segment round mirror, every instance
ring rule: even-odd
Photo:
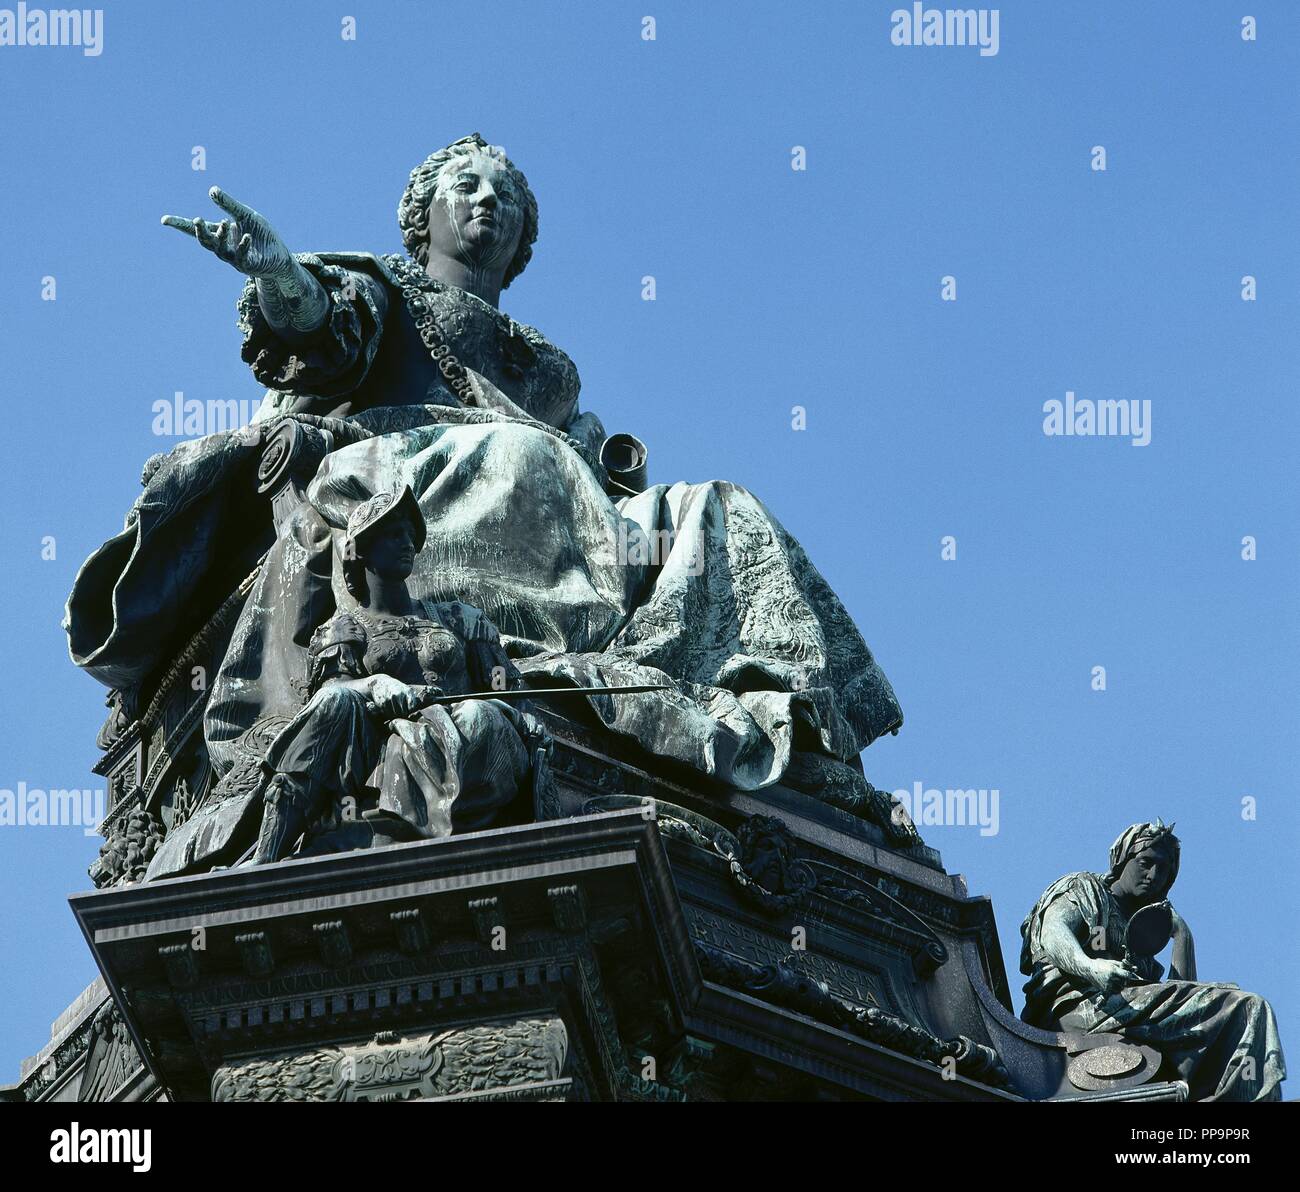
[[[1130,917],[1125,940],[1126,950],[1134,956],[1151,957],[1160,952],[1172,937],[1172,913],[1169,903],[1163,901],[1139,909]]]

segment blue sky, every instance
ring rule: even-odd
[[[170,444],[150,433],[155,400],[255,398],[233,323],[239,277],[157,222],[163,213],[208,214],[213,183],[260,209],[296,249],[398,250],[395,208],[409,169],[432,150],[477,129],[522,165],[541,204],[541,234],[531,266],[502,305],[561,344],[580,366],[585,406],[649,443],[652,480],[725,478],[753,489],[805,546],[852,613],[898,692],[907,723],[863,756],[875,785],[998,788],[1000,833],[932,826],[925,834],[975,893],[991,896],[1018,1007],[1018,923],[1045,885],[1070,869],[1103,868],[1109,842],[1134,819],[1176,819],[1185,857],[1173,900],[1196,933],[1201,974],[1268,995],[1290,1043],[1300,1007],[1296,962],[1297,486],[1297,122],[1300,9],[1285,3],[1150,5],[1003,0],[999,51],[890,45],[890,3],[500,3],[478,7],[344,0],[344,4],[105,5],[103,51],[0,46],[0,263],[6,414],[0,474],[4,672],[0,709],[0,788],[89,786],[104,692],[68,662],[59,618],[78,564],[121,524],[146,457]],[[46,1040],[49,1023],[94,974],[67,905],[97,847],[74,828],[0,828],[2,1082]],[[1151,400],[1152,442],[1043,435],[1043,403],[1069,391],[1086,400]],[[1258,41],[1241,41],[1242,10],[1258,17]],[[1245,274],[1258,277],[1258,301],[1240,299]],[[357,17],[357,41],[339,37],[343,14]],[[943,276],[957,278],[957,302],[940,300]],[[645,274],[657,278],[657,301],[640,300]],[[1106,666],[1107,691],[1091,690],[1092,667]],[[1090,169],[1093,145],[1107,149],[1106,172]],[[44,276],[57,278],[57,301],[40,300]],[[656,16],[657,40],[641,40],[644,14]],[[940,559],[943,536],[957,538],[957,560]],[[807,170],[791,170],[792,146],[806,148]],[[1243,536],[1257,538],[1258,559],[1241,559]],[[806,407],[807,429],[791,430],[793,405]],[[193,146],[205,147],[207,171],[191,170]]]

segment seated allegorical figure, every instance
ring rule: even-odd
[[[1061,878],[1046,889],[1022,925],[1021,971],[1028,975],[1022,1019],[1039,1028],[1082,1034],[1115,1033],[1159,1051],[1166,1069],[1188,1083],[1191,1100],[1218,1101],[1277,1100],[1286,1071],[1275,1016],[1267,1000],[1230,984],[1197,982],[1192,936],[1188,926],[1166,901],[1179,870],[1180,844],[1170,827],[1159,821],[1131,825],[1111,846],[1109,873],[1076,872]],[[1129,947],[1129,924],[1150,907],[1168,913],[1164,939],[1171,928],[1173,944],[1168,980],[1154,956]]]
[[[500,310],[501,293],[532,259],[538,208],[524,175],[502,151],[475,134],[432,154],[413,171],[398,207],[404,254],[292,253],[266,218],[220,190],[213,193],[227,218],[166,220],[246,279],[239,307],[245,358],[268,391],[254,425],[185,442],[151,460],[125,526],[84,563],[69,597],[66,624],[72,660],[102,682],[137,699],[236,592],[247,591],[204,697],[203,743],[217,792],[242,784],[251,748],[300,714],[312,632],[349,603],[336,565],[357,504],[409,486],[422,514],[425,540],[406,583],[415,605],[472,605],[497,627],[505,651],[531,687],[653,686],[645,698],[574,702],[572,710],[613,743],[709,789],[756,790],[778,782],[871,819],[895,845],[912,846],[918,835],[893,802],[867,782],[859,755],[870,742],[901,727],[902,713],[891,685],[844,606],[797,541],[750,491],[722,480],[652,484],[622,451],[610,453],[599,418],[580,407],[578,370],[559,346]],[[288,425],[313,436],[320,453],[297,479],[302,499],[279,519],[255,493],[268,445]],[[235,842],[225,826],[209,840],[196,828],[149,870],[157,878],[224,862]],[[681,378],[693,402],[707,397],[687,368]]]
[[[336,613],[313,636],[307,703],[273,739],[266,755],[265,805],[255,861],[269,863],[286,855],[305,831],[329,832],[344,805],[386,838],[441,837],[488,827],[517,794],[529,773],[531,748],[542,734],[528,714],[495,699],[429,704],[432,698],[494,689],[492,671],[505,680],[512,672],[492,623],[470,606],[412,601],[406,582],[425,536],[424,520],[409,489],[379,494],[358,506],[349,520],[343,567],[352,606]]]

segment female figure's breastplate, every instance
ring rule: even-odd
[[[410,616],[397,618],[366,616],[367,643],[364,659],[365,670],[372,675],[382,673],[410,684],[437,683],[447,688],[449,681],[454,688],[463,682],[464,652],[460,641],[444,626],[423,616]]]

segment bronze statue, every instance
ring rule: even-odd
[[[779,781],[875,820],[893,842],[915,843],[912,824],[883,811],[858,759],[862,748],[903,721],[893,690],[845,609],[799,545],[752,494],[728,482],[647,484],[645,447],[625,434],[607,438],[598,416],[578,408],[578,371],[559,347],[498,309],[500,294],[528,265],[537,231],[537,205],[525,177],[503,152],[475,134],[434,153],[412,172],[397,212],[406,254],[291,253],[265,218],[219,189],[212,192],[227,219],[164,219],[248,277],[239,305],[245,359],[269,390],[252,426],[186,442],[150,461],[125,528],[84,563],[69,599],[66,623],[73,660],[134,702],[214,620],[227,616],[202,706],[203,750],[212,778],[181,834],[164,842],[148,873],[156,878],[230,862],[247,827],[252,785],[266,750],[301,715],[315,632],[336,613],[358,613],[343,577],[348,526],[360,504],[409,487],[424,527],[405,582],[413,607],[470,606],[498,629],[501,649],[531,687],[579,687],[592,695],[582,711],[623,748],[668,761],[722,788],[754,790]],[[283,464],[292,473],[271,511],[256,489]],[[594,695],[605,687],[644,689],[613,702]],[[650,554],[629,549],[633,541],[657,544]]]
[[[1117,1033],[1158,1050],[1170,1072],[1188,1083],[1190,1099],[1212,1101],[1277,1100],[1286,1071],[1274,1014],[1267,1000],[1229,984],[1197,982],[1192,932],[1166,899],[1179,871],[1180,843],[1170,827],[1158,821],[1131,825],[1111,846],[1109,873],[1077,872],[1062,877],[1046,890],[1022,925],[1021,970],[1028,975],[1022,1019],[1036,1027],[1082,1034]],[[1173,945],[1168,980],[1155,955],[1172,936]],[[1151,934],[1151,925],[1163,919],[1164,929]]]
[[[488,827],[519,792],[530,769],[531,744],[543,742],[545,734],[526,712],[500,701],[432,702],[436,697],[502,687],[517,674],[502,651],[496,629],[477,611],[464,606],[413,602],[405,584],[425,535],[424,521],[409,489],[379,494],[358,506],[349,520],[343,567],[353,607],[337,613],[316,632],[310,649],[309,698],[300,712],[276,735],[266,755],[265,813],[254,860],[270,862],[285,856],[305,829],[348,833],[347,819],[388,839],[417,839]]]
[[[294,256],[265,217],[214,186],[210,195],[228,216],[218,222],[165,215],[163,222],[195,237],[199,244],[249,278],[240,302],[240,324],[246,335],[243,353],[258,380],[277,392],[261,414],[351,415],[373,407],[429,404],[474,406],[543,422],[599,446],[604,433],[594,416],[578,416],[578,375],[570,359],[534,329],[515,322],[499,310],[500,294],[529,264],[538,230],[538,206],[525,177],[501,150],[473,134],[431,155],[413,171],[399,206],[399,225],[408,255],[329,254]]]

